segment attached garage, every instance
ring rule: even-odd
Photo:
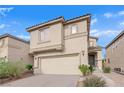
[[[65,55],[63,56],[59,56],[51,57],[41,58],[40,61],[40,65],[41,73],[44,74],[67,74],[70,75],[68,74],[72,75],[76,75],[80,73],[79,69],[78,68],[80,64],[79,57],[79,55]]]

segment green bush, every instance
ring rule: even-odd
[[[89,68],[89,69],[92,74],[94,70],[95,70],[91,64]]]
[[[31,70],[33,70],[33,65],[31,64],[27,64],[26,67],[26,69]]]
[[[90,66],[86,65],[83,64],[79,66],[79,68],[81,72],[84,76],[88,75],[90,71],[89,67]]]
[[[103,81],[101,77],[93,76],[92,76],[90,77],[85,79],[83,82],[84,87],[104,87],[105,85],[106,84],[104,80]]]
[[[111,68],[109,67],[104,67],[103,70],[104,73],[110,73],[111,72]]]
[[[5,78],[9,77],[8,66],[8,64],[4,62],[1,62],[0,65],[0,78]]]
[[[17,77],[21,76],[21,74],[25,72],[25,65],[21,62],[0,62],[0,78],[13,77]]]
[[[25,64],[24,64],[21,62],[8,62],[8,67],[9,65],[8,69],[9,75],[13,77],[17,77],[21,76],[21,74],[25,72],[26,68],[25,70]]]

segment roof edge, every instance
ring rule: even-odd
[[[98,37],[92,36],[88,36],[91,38],[98,40]]]
[[[107,44],[105,48],[107,48],[112,44],[120,37],[124,34],[124,30],[120,32],[109,44]]]
[[[57,21],[57,22],[60,21],[64,22],[65,20],[63,16],[61,16],[54,19],[50,20],[49,20],[45,22],[37,24],[33,26],[27,28],[25,29],[29,32],[34,29],[39,28],[37,27],[48,25],[53,23]]]
[[[65,23],[65,24],[79,20],[86,18],[92,17],[91,16],[91,14],[87,14],[85,15],[84,15],[70,19],[65,21],[64,17],[62,16],[59,17],[45,22],[38,24],[35,25],[27,28],[25,29],[29,32],[32,31],[32,30],[37,28],[41,26],[49,25],[50,24],[55,22],[53,21],[61,21]]]
[[[9,37],[20,41],[25,43],[29,44],[30,42],[20,38],[7,33],[6,34],[0,35],[0,39],[7,37]]]
[[[65,24],[79,20],[87,18],[90,18],[91,16],[91,14],[84,14],[86,15],[79,16],[65,21]]]

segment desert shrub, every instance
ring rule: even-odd
[[[84,87],[104,87],[106,83],[105,82],[101,77],[93,76],[89,77],[87,77],[83,82]]]
[[[111,72],[111,68],[109,67],[104,67],[103,70],[104,73],[110,73]]]
[[[0,78],[5,78],[9,77],[8,67],[7,63],[3,62],[0,62]]]
[[[79,66],[79,68],[81,72],[84,76],[88,75],[90,71],[89,67],[90,66],[86,65],[83,64]]]
[[[92,74],[94,70],[95,70],[91,64],[89,68],[89,69]]]
[[[25,72],[25,65],[21,62],[0,62],[0,78],[13,77],[17,77],[21,76],[21,74]]]
[[[27,64],[26,67],[26,69],[31,70],[33,70],[33,65],[31,64]]]
[[[21,74],[25,72],[26,68],[25,70],[25,64],[24,64],[21,62],[8,62],[8,68],[9,76],[13,77],[17,77],[21,76]]]

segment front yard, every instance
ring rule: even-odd
[[[26,77],[31,76],[33,75],[33,71],[32,66],[31,64],[24,64],[24,62],[9,62],[4,60],[0,60],[0,84],[12,81],[22,78]]]
[[[111,72],[109,67],[104,68],[103,71],[104,72],[94,72],[94,68],[91,66],[85,65],[83,64],[79,66],[79,70],[80,70],[82,74],[81,76],[77,75],[78,76],[72,75],[38,75],[33,75],[33,70],[32,65],[28,64],[29,65],[22,64],[22,62],[0,62],[0,85],[3,86],[21,86],[19,87],[28,86],[36,86],[45,87],[49,86],[54,87],[54,86],[59,87],[59,86],[66,87],[85,87],[124,87],[124,75],[118,74],[114,72]],[[10,82],[11,81],[13,82]]]

